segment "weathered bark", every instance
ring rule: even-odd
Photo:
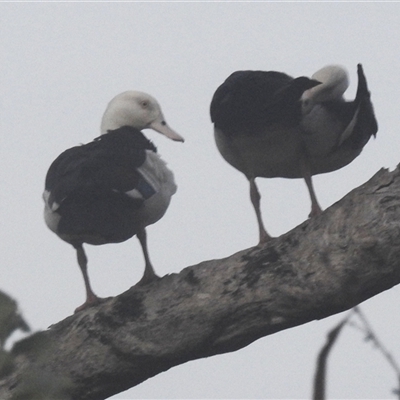
[[[354,190],[319,216],[305,222],[286,234],[269,242],[261,247],[244,250],[225,259],[208,261],[184,269],[178,274],[171,274],[152,284],[142,287],[136,287],[98,306],[72,316],[52,326],[45,332],[37,334],[35,340],[39,343],[45,338],[41,350],[23,343],[14,350],[17,355],[15,372],[0,383],[0,399],[7,400],[17,389],[21,374],[28,370],[38,370],[69,378],[71,394],[73,399],[102,399],[133,386],[167,369],[190,360],[237,350],[266,335],[346,310],[400,282],[400,169],[390,172],[381,169],[369,182]]]

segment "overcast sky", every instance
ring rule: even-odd
[[[118,93],[131,89],[145,91],[157,98],[170,125],[186,139],[185,144],[175,143],[152,131],[145,131],[175,174],[178,189],[164,218],[148,229],[149,252],[157,273],[164,276],[205,260],[225,257],[256,244],[258,240],[257,226],[244,176],[225,162],[216,150],[209,115],[209,105],[215,89],[235,70],[250,69],[283,71],[293,76],[309,75],[331,62],[347,66],[350,76],[350,85],[345,98],[353,99],[357,85],[356,66],[361,61],[367,78],[379,125],[377,138],[369,142],[360,156],[350,165],[339,171],[314,177],[315,187],[321,206],[326,208],[363,183],[382,167],[393,169],[400,160],[399,63],[400,35],[400,3],[224,3],[164,3],[0,3],[0,119],[1,141],[0,151],[1,229],[0,246],[2,257],[0,288],[17,299],[25,317],[35,330],[42,330],[71,314],[84,300],[84,287],[73,248],[48,230],[43,220],[42,194],[46,172],[53,159],[66,148],[90,141],[98,135],[102,114],[108,101]],[[187,363],[157,376],[114,398],[119,399],[154,398],[310,398],[316,356],[325,339],[326,334],[344,315],[340,315],[265,337],[237,352]],[[328,398],[382,399],[395,397],[390,393],[396,382],[395,374],[355,329],[345,328],[329,363]],[[87,248],[93,291],[104,297],[120,294],[141,279],[144,268],[143,256],[137,238],[124,243]],[[258,179],[264,220],[267,230],[276,237],[305,221],[310,210],[310,200],[303,180]],[[399,332],[400,328],[399,288],[395,288],[364,303],[362,307],[384,343],[400,362]]]

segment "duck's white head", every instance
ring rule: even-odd
[[[322,83],[304,92],[302,97],[302,101],[315,103],[334,100],[341,100],[344,93],[347,89],[349,85],[349,79],[347,71],[344,67],[337,65],[330,65],[322,68],[312,75],[312,79]]]
[[[114,97],[109,103],[104,113],[101,124],[101,134],[107,133],[108,130],[114,130],[124,126],[129,126],[139,130],[150,128],[160,133],[173,140],[182,142],[185,140],[181,136],[169,127],[165,120],[159,104],[155,98],[145,93],[137,91],[126,91]]]

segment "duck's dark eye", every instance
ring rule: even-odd
[[[149,106],[149,102],[144,100],[144,101],[141,102],[141,106],[144,108],[147,108]]]
[[[163,120],[162,122],[161,120],[161,125],[165,126],[166,124],[167,123]]]

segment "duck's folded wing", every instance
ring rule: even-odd
[[[55,202],[58,206],[70,196],[86,196],[109,192],[126,194],[140,206],[144,199],[151,195],[152,189],[137,170],[138,163],[134,161],[137,150],[127,151],[118,154],[105,148],[95,141],[86,145],[74,147],[63,152],[51,165],[46,178],[45,189],[49,194],[48,203],[51,208]],[[141,150],[141,159],[145,159],[145,151]]]
[[[304,77],[294,79],[286,74],[274,71],[237,71],[228,77],[224,83],[218,88],[213,97],[210,108],[211,118],[217,128],[230,131],[240,130],[244,127],[253,134],[264,131],[256,128],[265,127],[277,123],[288,125],[298,124],[300,118],[301,108],[299,101],[304,91],[319,84],[317,81]]]

